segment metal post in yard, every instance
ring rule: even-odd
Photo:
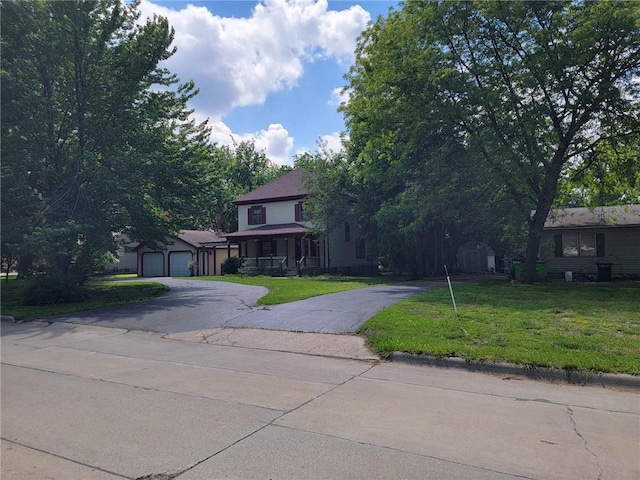
[[[446,274],[448,284],[451,296],[454,309],[456,315],[456,317],[458,313],[456,304],[452,287],[447,267],[446,263],[444,266]]]

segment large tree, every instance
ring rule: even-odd
[[[100,1],[10,1],[1,3],[2,39],[2,239],[3,255],[22,258],[23,271],[29,268],[34,258],[44,260],[47,270],[82,284],[97,255],[114,248],[114,232],[126,232],[132,240],[161,244],[167,235],[180,226],[174,221],[194,194],[198,172],[194,169],[207,155],[206,125],[197,125],[188,119],[187,101],[197,92],[192,82],[180,84],[177,78],[157,65],[172,55],[173,32],[166,19],[157,17],[138,24],[138,2]]]
[[[271,181],[290,170],[290,167],[277,165],[266,156],[265,152],[257,149],[254,141],[242,141],[231,146],[221,146],[209,143],[206,147],[206,159],[199,162],[198,178],[193,180],[197,192],[189,202],[189,208],[183,208],[185,214],[181,222],[184,228],[203,229],[231,232],[236,230],[238,224],[237,209],[232,202],[240,196]]]
[[[360,37],[356,62],[347,77],[352,98],[343,108],[350,137],[349,152],[353,162],[368,174],[364,178],[385,187],[391,178],[400,189],[405,176],[427,186],[426,193],[435,189],[461,191],[461,175],[491,188],[502,202],[506,196],[528,227],[524,280],[532,283],[544,222],[556,198],[560,181],[576,169],[590,169],[589,157],[604,142],[622,143],[639,131],[640,5],[636,2],[502,2],[498,1],[434,2],[408,0],[386,18],[380,18]],[[496,219],[503,215],[500,206],[486,196],[477,198]],[[441,173],[441,184],[423,175],[432,168]],[[476,179],[469,175],[468,168],[479,172]],[[391,190],[378,189],[384,196]],[[473,187],[482,193],[481,184]],[[443,211],[452,205],[442,204]]]

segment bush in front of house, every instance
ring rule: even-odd
[[[222,262],[221,267],[221,272],[224,276],[224,274],[237,274],[242,264],[242,260],[240,258],[233,256],[235,257],[229,257]]]
[[[79,302],[87,300],[89,296],[85,290],[81,287],[75,279],[70,276],[58,275],[51,273],[45,273],[34,276],[29,282],[24,292],[22,304],[26,306],[48,305]]]
[[[279,277],[284,276],[284,274],[283,270],[279,267],[265,267],[264,272],[265,275],[273,277]]]

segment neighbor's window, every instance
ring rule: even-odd
[[[564,234],[555,236],[556,249],[556,257],[600,257],[604,256],[604,234],[584,233],[578,233],[574,234]]]
[[[350,242],[350,224],[349,222],[345,222],[344,227],[344,236],[345,242]]]
[[[364,239],[360,239],[355,242],[356,251],[356,258],[359,259],[364,259],[365,257],[365,240]]]
[[[258,225],[266,223],[266,214],[265,207],[261,206],[251,206],[248,211],[248,225]]]

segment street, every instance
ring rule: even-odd
[[[164,337],[159,333],[63,323],[2,323],[2,479],[119,479],[301,478],[532,479],[640,479],[640,396],[635,392],[530,381],[448,369],[312,355],[244,345],[215,345]],[[306,333],[300,340],[317,339],[317,345],[337,340],[362,342],[358,337]],[[245,334],[260,337],[260,330],[248,330]],[[290,340],[292,332],[279,332]]]

